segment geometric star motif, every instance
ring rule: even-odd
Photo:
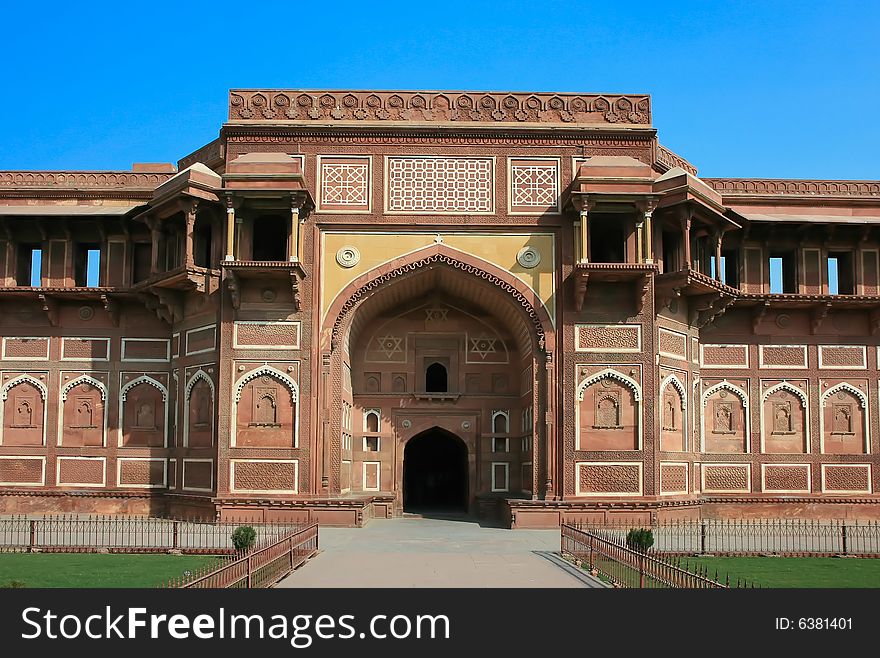
[[[426,322],[439,321],[446,321],[447,319],[449,309],[438,306],[434,306],[426,309]]]
[[[379,348],[386,356],[389,359],[393,358],[395,354],[402,352],[402,338],[388,334],[380,338],[377,338]]]
[[[492,353],[496,352],[495,344],[498,339],[485,335],[487,334],[481,334],[475,338],[470,338],[471,346],[470,352],[479,354],[481,358],[485,359],[486,355]]]

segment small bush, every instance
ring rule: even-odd
[[[25,588],[28,586],[22,581],[12,580],[7,582],[0,585],[0,588],[7,588],[16,589]]]
[[[645,528],[633,528],[627,533],[626,540],[627,547],[633,550],[644,553],[648,551],[653,546],[654,542],[653,533],[651,529]]]
[[[257,533],[255,529],[250,526],[241,526],[236,528],[232,534],[233,545],[237,551],[245,551],[250,549],[255,545]]]

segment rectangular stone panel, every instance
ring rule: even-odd
[[[763,464],[762,469],[762,491],[769,493],[809,493],[811,489],[810,464]]]
[[[660,354],[671,358],[686,360],[686,356],[687,336],[681,333],[659,327],[658,343]]]
[[[380,480],[381,462],[363,462],[363,491],[378,491],[380,488]]]
[[[805,369],[808,365],[807,349],[806,345],[759,345],[759,367],[764,368],[795,369]]]
[[[489,157],[388,157],[386,165],[386,212],[431,213],[494,213],[494,159]]]
[[[661,462],[660,467],[660,491],[661,495],[677,494],[684,494],[688,493],[688,467],[687,463],[667,463]]]
[[[186,341],[186,355],[198,354],[211,351],[215,349],[215,343],[216,327],[213,325],[188,330],[185,335]]]
[[[122,338],[122,361],[131,361],[166,362],[170,360],[170,339],[156,339]]]
[[[820,345],[818,349],[819,351],[819,368],[826,369],[864,369],[867,367],[866,358],[866,346],[858,346]]]
[[[301,322],[296,321],[235,321],[233,332],[233,347],[237,349],[253,349],[296,350],[300,349]]]
[[[61,359],[65,361],[108,361],[110,353],[110,338],[90,338],[64,337],[62,340],[62,350]]]
[[[701,366],[708,368],[748,368],[749,364],[749,347],[744,345],[705,344],[701,346]]]
[[[803,249],[803,265],[804,269],[803,280],[803,294],[822,294],[822,266],[821,251],[818,249]]]
[[[605,325],[601,324],[580,324],[575,326],[576,336],[576,352],[593,352],[636,353],[641,351],[641,325],[637,324]]]
[[[502,492],[509,491],[509,464],[505,462],[493,462],[492,465],[491,486],[491,490],[495,492]]]
[[[168,465],[167,480],[168,488],[174,489],[178,488],[177,485],[177,467],[178,459],[168,459]]]
[[[642,494],[642,464],[638,462],[578,462],[576,466],[576,483],[577,495],[590,496],[637,496]]]
[[[703,463],[702,468],[702,490],[707,493],[745,493],[750,492],[750,464],[713,464]]]
[[[877,295],[880,284],[880,271],[878,271],[878,251],[874,250],[862,250],[862,280],[861,282],[862,290],[857,292],[863,295]]]
[[[166,460],[162,458],[118,458],[117,463],[117,470],[118,486],[125,488],[162,488],[166,486]]]
[[[369,156],[352,156],[346,157],[318,156],[319,191],[319,211],[348,212],[369,212],[371,208],[371,160]]]
[[[172,334],[171,343],[171,358],[178,358],[180,355],[180,333],[176,332]]]
[[[867,464],[822,464],[822,491],[829,493],[871,493],[871,466]]]
[[[296,494],[298,490],[298,460],[267,460],[235,459],[230,462],[231,476],[230,474],[231,490],[235,492]]]
[[[538,158],[509,158],[509,212],[513,214],[531,214],[558,213],[560,201],[559,186],[559,160],[554,158],[550,159]]]
[[[50,339],[47,337],[4,337],[2,343],[2,356],[3,360],[47,360],[49,357],[49,345]]]
[[[43,486],[45,482],[45,457],[26,457],[0,456],[0,485],[9,486]]]
[[[102,457],[74,457],[60,456],[57,460],[57,484],[63,486],[102,487],[106,484],[105,474],[106,460]]]
[[[213,487],[213,460],[203,460],[183,459],[183,472],[182,487],[183,489],[199,491],[212,491]]]

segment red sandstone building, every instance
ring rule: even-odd
[[[353,524],[411,509],[452,508],[504,517],[518,528],[566,521],[732,515],[878,518],[880,478],[880,181],[700,179],[694,166],[658,144],[648,96],[509,93],[234,90],[219,138],[177,163],[106,172],[0,172],[0,334],[2,338],[0,512],[125,512]]]

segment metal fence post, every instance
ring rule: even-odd
[[[31,520],[29,523],[29,543],[28,547],[31,552],[36,544],[36,537],[37,521]]]
[[[172,548],[175,550],[179,549],[179,521],[175,520],[173,523],[173,544]]]
[[[847,527],[844,521],[841,527],[842,551],[843,555],[847,555],[848,551],[848,544]]]
[[[639,558],[639,588],[645,588],[645,555],[640,553]]]
[[[700,547],[700,553],[705,555],[706,549],[706,540],[707,530],[705,521],[702,521],[701,524]]]
[[[246,557],[246,573],[247,579],[246,577],[247,588],[252,588],[252,580],[251,557],[251,553],[248,553]]]

